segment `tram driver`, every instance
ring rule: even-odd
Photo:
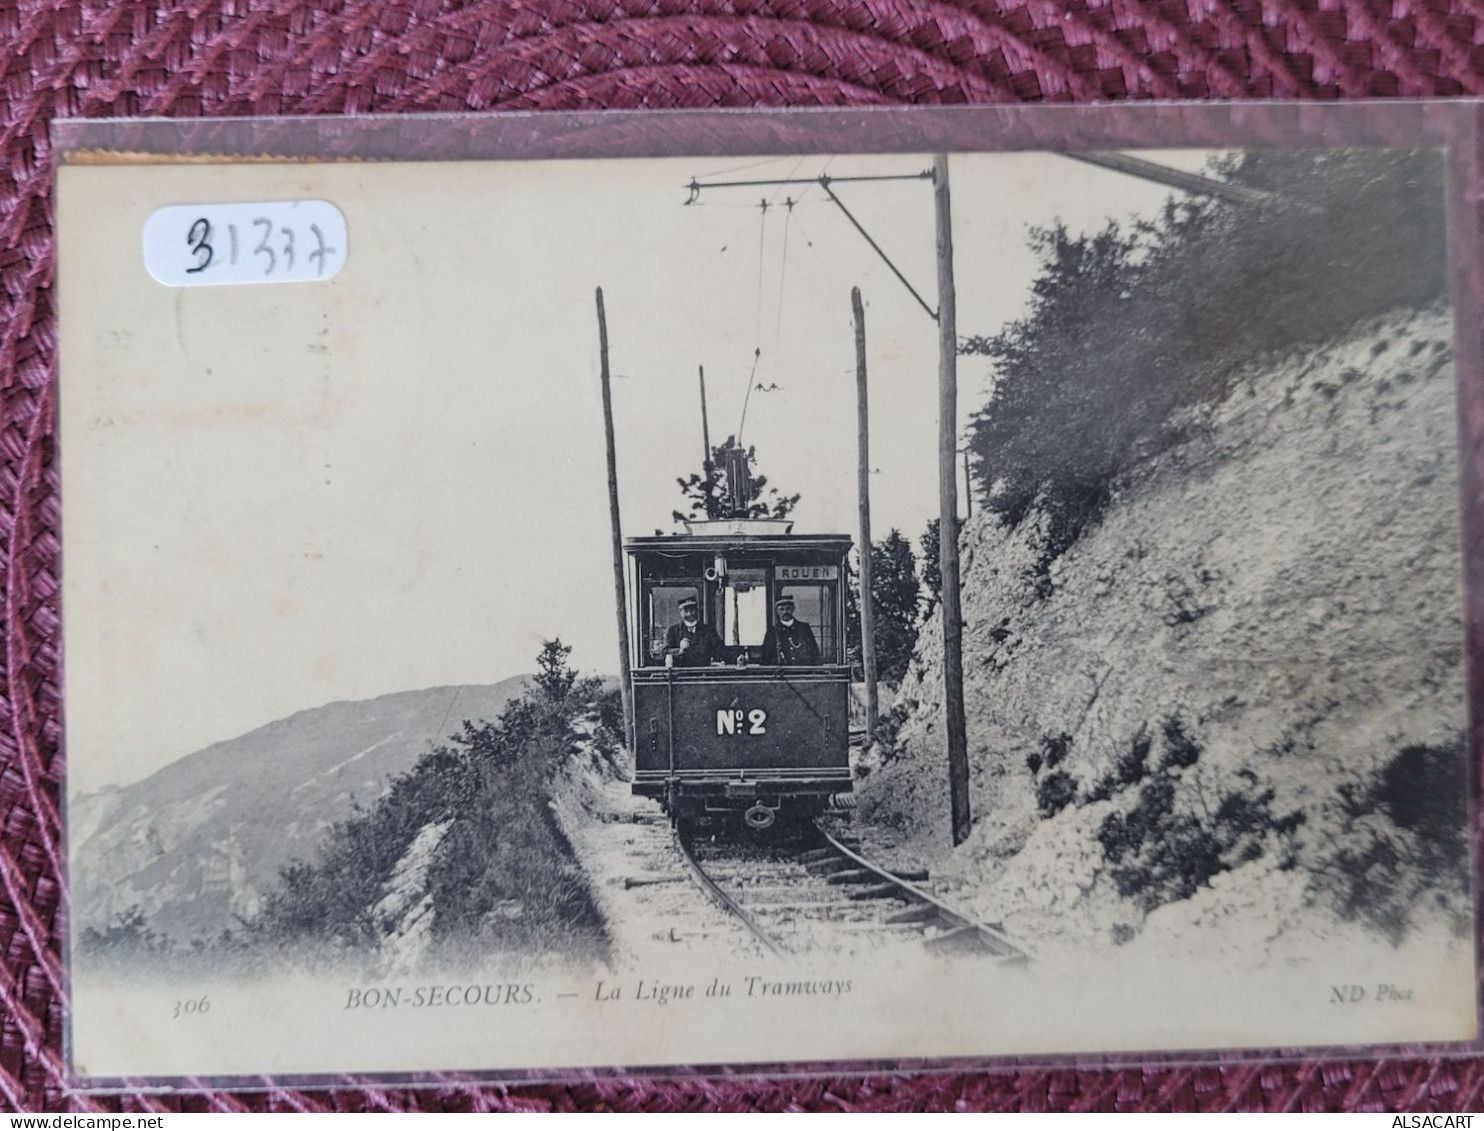
[[[775,623],[769,626],[762,645],[762,663],[766,665],[797,666],[817,665],[821,660],[817,642],[809,623],[795,617],[794,598],[782,592],[775,602]]]
[[[700,622],[698,598],[686,595],[677,604],[682,621],[667,628],[664,653],[668,657],[674,657],[673,661],[676,666],[691,667],[704,667],[715,661],[720,662],[726,659],[724,645],[713,628]]]

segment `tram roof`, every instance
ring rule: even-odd
[[[675,553],[680,552],[713,553],[734,549],[752,551],[816,551],[847,552],[854,545],[851,536],[843,534],[700,534],[675,534],[625,538],[624,547],[628,553]]]

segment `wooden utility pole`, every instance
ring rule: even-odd
[[[706,399],[706,390],[704,378],[704,366],[698,366],[703,436],[703,475],[710,472],[713,458],[709,435],[709,422]]]
[[[873,603],[869,485],[870,478],[868,401],[865,322],[860,290],[857,286],[851,293],[855,332],[858,417],[858,491],[860,546],[860,602],[862,651],[866,689],[867,723],[866,739],[868,744],[873,741],[879,715]]]
[[[956,360],[957,356],[956,311],[948,159],[946,153],[934,156],[934,175],[939,306],[939,433],[941,606],[944,640],[944,701],[949,770],[953,844],[961,844],[969,834],[971,822],[965,712],[963,694],[962,623],[957,535],[957,399]]]
[[[611,400],[609,354],[603,291],[600,286],[596,291],[596,304],[600,350],[600,375],[605,433],[607,476],[611,529],[615,604],[620,654],[619,674],[626,746],[631,752],[635,747],[632,695],[629,658],[630,650],[626,604],[625,573],[617,483],[616,454]]]

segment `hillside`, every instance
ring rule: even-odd
[[[350,815],[355,804],[371,805],[384,793],[391,778],[410,769],[422,754],[461,731],[464,721],[492,718],[527,685],[523,676],[488,686],[442,687],[387,695],[367,701],[333,703],[288,717],[180,759],[140,782],[75,799],[70,807],[72,901],[74,930],[105,929],[118,916],[137,906],[152,929],[183,943],[196,938],[211,939],[257,912],[263,895],[276,883],[280,869],[296,858],[311,858],[327,828]]]
[[[964,668],[975,824],[967,843],[950,851],[942,724],[941,625],[931,619],[898,700],[904,718],[895,748],[866,763],[862,820],[893,827],[983,914],[1041,952],[1199,938],[1252,963],[1329,932],[1359,931],[1392,939],[1467,930],[1465,707],[1456,403],[1448,312],[1434,307],[1372,319],[1329,343],[1250,363],[1218,403],[1179,410],[1179,442],[1119,475],[1100,518],[1048,564],[1046,513],[1033,507],[1016,526],[980,512],[963,529]]]

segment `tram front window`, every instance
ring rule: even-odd
[[[766,569],[734,569],[727,576],[724,583],[718,587],[719,618],[722,640],[734,656],[745,650],[754,660],[766,636],[769,620]]]
[[[780,582],[778,596],[792,600],[791,612],[795,620],[806,625],[817,646],[818,658],[812,662],[823,664],[840,664],[840,634],[838,625],[835,583]],[[789,663],[780,655],[774,662]],[[775,621],[780,618],[775,610]]]
[[[681,602],[699,601],[701,596],[699,587],[694,585],[656,585],[648,588],[647,619],[645,630],[645,664],[649,666],[663,666],[665,659],[666,639],[670,626],[682,623]]]

